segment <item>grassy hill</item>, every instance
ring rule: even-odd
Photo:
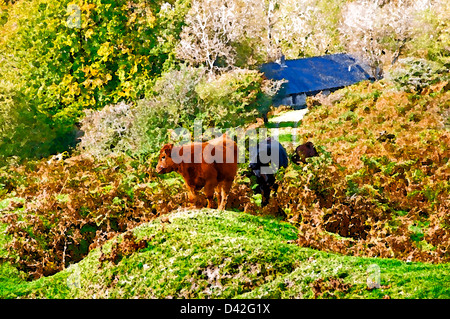
[[[0,266],[0,298],[130,298],[135,297],[148,298],[315,298],[450,298],[450,287],[444,283],[450,281],[450,264],[409,263],[391,259],[352,257],[300,247],[296,244],[297,230],[291,225],[273,218],[257,216],[244,213],[203,209],[199,210],[181,210],[146,223],[108,241],[101,247],[94,249],[81,261],[54,275],[29,282],[25,280],[15,268],[5,263]],[[380,270],[381,288],[368,290],[367,281],[373,264],[378,265]]]

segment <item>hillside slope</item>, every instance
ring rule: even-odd
[[[178,211],[137,227],[110,240],[100,248],[94,249],[81,261],[54,275],[30,282],[24,281],[16,270],[7,264],[0,265],[0,298],[30,297],[47,298],[269,298],[384,298],[450,298],[450,288],[443,283],[450,281],[450,264],[407,263],[392,259],[350,257],[296,246],[297,230],[289,224],[275,219],[234,212],[202,209]],[[367,278],[371,278],[371,266],[377,264],[380,270],[381,288],[367,290]]]

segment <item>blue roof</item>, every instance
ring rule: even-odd
[[[351,55],[345,54],[335,54],[322,56],[292,60],[286,60],[284,67],[277,63],[271,63],[263,64],[260,69],[268,79],[279,80],[284,79],[288,81],[283,87],[283,94],[287,95],[303,93],[310,94],[314,94],[324,90],[331,90],[341,88],[364,80],[373,79],[358,63]]]

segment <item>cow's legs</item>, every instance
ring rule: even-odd
[[[218,205],[220,205],[222,197],[222,191],[221,193],[222,188],[222,184],[219,184],[216,188],[217,201]]]
[[[264,207],[269,203],[270,195],[271,190],[269,185],[267,184],[263,184],[261,187],[262,193],[261,191],[262,197],[262,202],[261,206]]]
[[[206,183],[206,184],[204,187],[204,191],[207,198],[207,206],[208,208],[212,208],[214,196],[214,191],[216,184],[214,183]]]
[[[220,184],[221,200],[220,200],[218,209],[220,210],[224,210],[226,207],[227,200],[229,192],[231,188],[233,181],[234,180],[228,180],[224,181]]]
[[[195,187],[192,187],[188,185],[188,198],[190,203],[190,207],[198,207],[197,204],[197,192],[195,191]]]

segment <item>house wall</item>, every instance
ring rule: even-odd
[[[295,94],[297,95],[293,95],[292,102],[292,106],[301,107],[306,105],[306,94]]]
[[[299,93],[301,94],[294,94],[286,96],[276,102],[274,102],[274,106],[278,106],[282,105],[291,106],[295,109],[300,109],[306,107],[306,99],[308,95],[304,93]],[[325,95],[328,95],[332,92],[329,90],[325,90],[320,92]],[[314,94],[309,94],[312,95],[316,95]]]
[[[276,106],[284,105],[291,106],[293,101],[292,96],[290,95],[288,96],[286,96],[279,101]]]
[[[306,104],[306,94],[292,94],[294,95],[289,95],[284,97],[275,103],[273,104],[276,106],[284,105],[288,106],[292,106],[294,108],[301,108],[305,106]]]

